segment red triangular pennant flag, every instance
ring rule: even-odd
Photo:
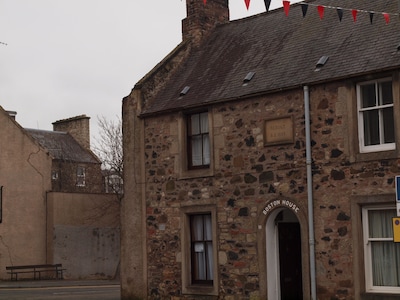
[[[357,18],[357,16],[358,10],[354,9],[352,10],[352,14],[354,22],[356,22]]]
[[[324,14],[324,9],[325,7],[321,5],[317,5],[319,6],[317,7],[320,18],[322,21]]]
[[[251,0],[245,0],[245,2],[247,10],[249,9],[250,1]]]
[[[283,5],[286,16],[288,16],[290,7],[290,1],[284,0],[283,3]]]
[[[390,20],[390,17],[388,13],[383,13],[384,19],[385,17],[386,24],[388,24]]]

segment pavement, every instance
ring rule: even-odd
[[[62,287],[85,286],[109,286],[113,285],[120,286],[120,280],[72,280],[62,279],[60,280],[29,280],[7,281],[0,281],[0,289],[27,288],[36,288],[57,287]]]

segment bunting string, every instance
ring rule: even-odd
[[[400,13],[390,13],[384,12],[370,11],[359,9],[350,9],[346,8],[309,3],[301,2],[300,4],[302,12],[303,17],[305,17],[308,11],[308,6],[313,6],[317,7],[318,14],[321,20],[324,18],[325,9],[336,9],[340,23],[342,20],[344,11],[350,11],[352,15],[354,23],[356,22],[359,13],[368,13],[369,15],[371,25],[373,23],[373,19],[376,14],[379,14],[383,16],[386,24],[389,24],[391,16],[400,16]],[[290,1],[287,0],[283,0],[283,8],[286,16],[290,15],[289,14],[290,6]],[[266,10],[268,13],[271,4],[271,0],[264,0]],[[251,0],[244,0],[247,11],[250,5]],[[203,0],[205,6],[208,0]]]
[[[300,2],[301,7],[303,16],[304,18],[306,15],[308,10],[308,6],[312,6],[317,7],[317,9],[320,19],[323,19],[325,9],[335,9],[338,15],[339,21],[342,21],[344,11],[350,11],[352,15],[353,21],[356,22],[358,17],[359,13],[365,13],[369,14],[370,22],[372,25],[373,21],[373,17],[376,15],[382,15],[387,25],[390,21],[391,16],[399,16],[399,13],[391,13],[374,11],[370,11],[359,9],[353,9],[331,6]],[[283,5],[285,12],[287,17],[289,13],[290,2],[291,1],[283,0]]]
[[[355,11],[363,13],[384,14],[385,12],[374,11],[370,11],[359,9],[351,9],[339,7],[323,5],[323,7],[330,9],[339,9],[345,11]],[[300,2],[301,5],[312,6],[322,6],[317,4],[311,3]],[[390,15],[394,15],[399,16],[399,13],[389,13]],[[289,0],[288,2],[290,2]]]

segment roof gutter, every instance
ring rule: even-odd
[[[279,88],[269,90],[265,90],[239,96],[234,97],[215,100],[206,103],[196,104],[190,106],[180,107],[176,107],[157,111],[143,112],[137,117],[144,118],[149,116],[153,116],[166,114],[170,113],[177,112],[184,110],[194,109],[199,107],[233,101],[236,100],[242,100],[275,93],[280,92],[301,88],[305,85],[309,86],[314,85],[329,83],[342,80],[348,80],[354,78],[365,76],[378,73],[390,72],[395,70],[399,70],[400,65],[396,66],[373,71],[369,71],[352,75],[353,76],[344,76],[333,78],[311,81],[300,84]],[[143,86],[141,84],[137,84],[134,89],[139,89]]]

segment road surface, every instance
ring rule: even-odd
[[[76,286],[54,287],[38,287],[16,288],[4,288],[0,289],[0,300],[68,300],[72,299],[77,300],[120,300],[120,285],[100,285],[98,286]]]

